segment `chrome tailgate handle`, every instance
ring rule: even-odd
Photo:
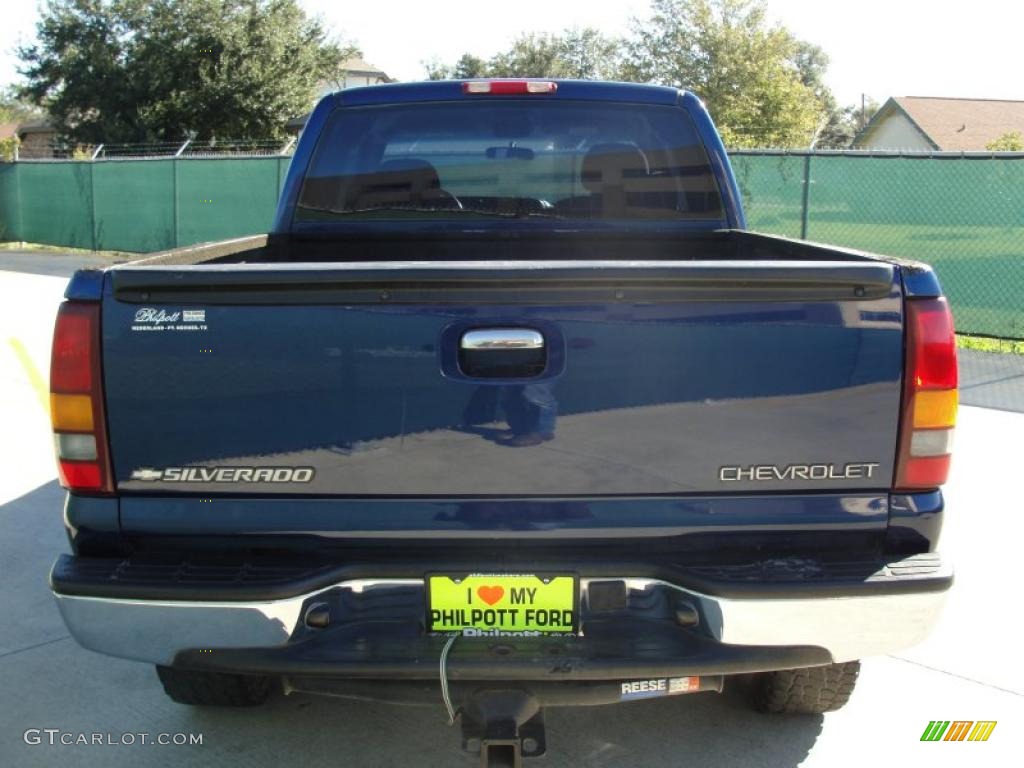
[[[482,351],[495,350],[499,351],[520,350],[533,350],[544,349],[544,339],[541,333],[533,329],[515,328],[490,328],[470,330],[463,334],[460,343],[460,349],[468,351]]]
[[[537,330],[526,328],[498,328],[467,329],[460,338],[458,354],[458,364],[462,374],[471,378],[488,379],[529,379],[542,375],[547,365],[547,351],[543,334]]]

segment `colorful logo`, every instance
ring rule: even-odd
[[[930,721],[920,740],[925,741],[987,741],[995,728],[997,721]]]

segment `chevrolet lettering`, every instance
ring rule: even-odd
[[[872,478],[876,469],[881,465],[876,462],[856,462],[842,465],[826,464],[791,464],[783,466],[770,465],[722,466],[719,471],[719,479],[723,482],[755,481],[759,482],[772,481],[801,480],[805,481]]]

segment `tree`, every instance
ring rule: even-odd
[[[1019,131],[1011,131],[1003,134],[996,139],[986,144],[986,149],[992,151],[1011,151],[1015,152],[1024,151],[1024,134]]]
[[[623,42],[618,39],[604,36],[597,29],[589,28],[569,28],[558,38],[559,56],[568,77],[576,79],[593,79],[612,80],[620,78]]]
[[[878,110],[880,105],[872,99],[868,99],[863,106],[848,106],[840,108],[833,99],[831,104],[827,105],[828,117],[815,145],[816,148],[827,149],[843,149],[851,147],[856,136]]]
[[[464,53],[454,65],[448,66],[436,59],[425,63],[428,79],[432,80],[453,79],[468,79],[486,77],[490,75],[487,61],[468,53]]]
[[[20,123],[41,118],[44,114],[39,108],[22,100],[18,97],[15,87],[0,88],[0,123]]]
[[[559,34],[533,33],[522,35],[514,41],[508,50],[497,53],[487,61],[465,52],[454,65],[446,65],[435,60],[425,63],[428,79],[464,79],[484,77],[548,77],[586,79],[617,79],[622,41],[604,36],[594,28],[570,28]]]
[[[809,147],[830,149],[847,147],[854,136],[849,130],[846,110],[840,107],[831,90],[824,81],[830,59],[821,47],[805,41],[796,40],[792,61],[798,73],[801,83],[813,92],[821,107],[823,113],[817,125]]]
[[[827,106],[828,112],[828,117],[824,127],[820,133],[815,147],[823,149],[844,149],[853,147],[853,142],[857,135],[878,110],[880,105],[873,99],[869,98],[861,105],[850,105],[840,108],[834,100]]]
[[[452,78],[452,68],[443,62],[440,58],[435,56],[425,60],[421,60],[421,66],[423,66],[427,80],[444,80]]]
[[[0,138],[0,162],[10,162],[14,160],[15,156],[15,151],[20,143],[17,136],[10,136],[5,138]],[[0,228],[0,234],[2,234],[2,228]]]
[[[651,17],[634,21],[634,39],[630,45],[625,74],[630,79],[657,82],[693,90],[705,101],[724,139],[729,147],[806,147],[811,143],[826,112],[814,85],[803,80],[816,78],[827,62],[819,48],[799,43],[784,27],[768,25],[764,4],[758,0],[652,0]]]
[[[46,109],[60,137],[74,143],[178,141],[189,136],[200,140],[281,138],[287,120],[308,110],[319,83],[339,73],[341,62],[354,52],[330,38],[319,20],[307,17],[295,0],[49,0],[37,25],[37,42],[18,50],[27,82],[20,94]]]
[[[486,77],[489,70],[487,62],[480,58],[467,53],[462,55],[456,64],[453,71],[452,76],[457,79],[462,79]]]
[[[9,87],[0,89],[0,123],[10,123],[19,124],[42,117],[42,111],[32,105],[26,103],[18,98],[15,89]],[[0,139],[0,161],[8,162],[13,160],[20,142],[17,134]]]
[[[565,61],[561,58],[562,47],[557,36],[544,33],[531,33],[522,36],[515,40],[510,49],[496,55],[490,60],[488,68],[491,77],[566,77],[568,68]]]
[[[819,101],[835,100],[825,81],[825,77],[830,61],[829,57],[820,46],[804,41],[794,40],[791,60],[803,85],[811,89]]]

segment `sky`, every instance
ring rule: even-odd
[[[862,93],[880,102],[891,96],[945,96],[979,98],[1024,99],[1021,31],[1024,27],[1023,0],[930,0],[860,0],[854,3],[831,0],[767,0],[770,17],[788,27],[797,37],[822,46],[832,61],[826,80],[842,104],[859,103]],[[612,36],[627,33],[632,17],[645,15],[647,0],[516,0],[511,2],[394,0],[342,2],[335,0],[299,0],[308,12],[320,14],[335,34],[360,46],[366,59],[398,80],[421,79],[424,75],[423,62],[435,57],[450,63],[465,51],[485,57],[505,48],[518,34],[533,31],[556,32],[571,26],[593,26]],[[33,2],[7,2],[0,14],[0,85],[17,81],[18,60],[12,49],[20,42],[31,41],[38,12]]]

